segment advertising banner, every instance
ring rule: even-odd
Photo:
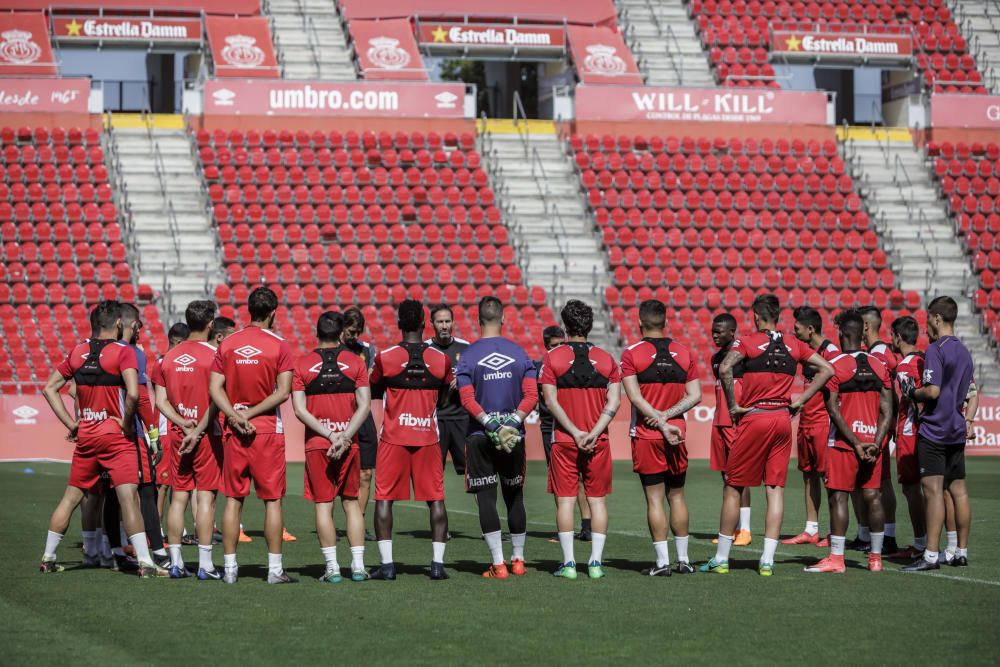
[[[352,39],[361,67],[362,76],[367,80],[428,80],[428,76],[408,19],[389,19],[391,20],[373,21],[361,20],[352,22],[349,26]]]
[[[1000,129],[1000,97],[996,96],[949,94],[934,94],[931,98],[931,127],[936,128],[963,128],[986,129]]]
[[[104,42],[152,44],[181,44],[196,45],[202,42],[202,23],[200,19],[188,18],[160,18],[117,16],[71,16],[55,16],[52,20],[54,40],[61,42]]]
[[[583,84],[609,84],[624,85],[628,84],[643,85],[643,80],[632,54],[620,33],[609,27],[593,27],[570,25],[568,29],[570,46],[579,79]]]
[[[797,58],[810,59],[820,58],[825,59],[834,58],[846,60],[909,60],[913,54],[913,40],[910,34],[840,33],[805,31],[773,31],[771,38],[771,53],[789,60]]]
[[[58,74],[51,47],[48,27],[44,15],[40,12],[15,13],[0,13],[0,76],[54,76]]]
[[[206,18],[206,25],[214,62],[214,75],[220,78],[280,78],[281,74],[273,47],[268,21],[262,17],[228,17],[212,16]]]
[[[87,113],[90,90],[90,80],[80,78],[54,78],[0,78],[0,112],[28,112]]]
[[[547,54],[561,56],[566,46],[566,36],[563,26],[522,25],[497,23],[481,24],[450,23],[442,22],[436,23],[431,22],[418,24],[418,38],[421,48],[428,52],[445,54],[458,52],[481,56],[492,55],[520,55],[537,54],[540,58]]]

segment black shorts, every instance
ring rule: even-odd
[[[373,418],[370,413],[368,417],[364,422],[358,432],[358,436],[360,455],[360,468],[363,470],[370,470],[375,468],[377,455],[378,437],[378,433]]]
[[[965,479],[965,442],[957,444],[944,444],[936,443],[918,435],[917,444],[917,451],[919,470],[921,478],[929,476],[943,476],[946,483],[954,480]]]
[[[468,419],[438,419],[439,437],[443,466],[446,462],[450,451],[456,475],[464,475],[466,470],[466,458],[465,447],[468,429]]]
[[[550,460],[551,451],[554,434],[553,428],[543,428],[541,432],[542,443],[547,466]]]
[[[662,472],[661,473],[647,474],[639,473],[640,482],[643,487],[654,486],[654,485],[663,484],[668,488],[679,488],[684,487],[686,480],[686,472],[678,474],[673,474]]]
[[[525,476],[526,460],[525,448],[522,444],[509,453],[497,449],[483,433],[468,436],[466,448],[467,467],[466,472],[466,488],[468,493],[475,493],[484,489],[496,487],[498,483],[508,488],[523,488]]]

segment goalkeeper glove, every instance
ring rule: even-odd
[[[497,416],[489,415],[483,423],[483,426],[485,434],[492,444],[499,449],[500,448],[499,439],[499,432],[504,423]]]
[[[520,429],[521,422],[516,415],[510,415],[505,418],[501,427],[498,432],[499,436],[499,448],[508,453],[510,453],[522,440]]]
[[[159,438],[159,429],[154,427],[147,431],[147,435],[149,442],[149,449],[153,456],[153,461],[154,465],[158,465],[160,463],[163,454],[161,444]]]
[[[913,378],[907,377],[900,377],[899,380],[900,391],[902,396],[909,400],[911,400],[916,390],[916,384]]]

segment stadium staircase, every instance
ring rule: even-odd
[[[136,127],[120,127],[109,132],[127,191],[128,203],[134,223],[134,237],[141,251],[140,281],[161,289],[164,296],[161,305],[165,319],[176,320],[188,302],[207,295],[209,283],[218,282],[220,261],[214,229],[206,211],[206,196],[198,175],[199,166],[192,154],[192,145],[183,127],[153,127],[151,120]]]
[[[983,73],[986,86],[990,91],[997,91],[997,74],[1000,69],[1000,4],[995,0],[959,0],[952,3],[956,16],[956,20],[962,28],[962,33],[970,39],[970,46]]]
[[[925,305],[936,296],[945,295],[955,297],[959,305],[958,335],[972,352],[979,365],[977,376],[979,382],[994,387],[1000,386],[1000,368],[973,312],[972,294],[974,290],[969,262],[957,238],[944,201],[940,196],[921,152],[914,147],[908,130],[863,131],[864,138],[849,138],[846,142],[846,150],[856,181],[860,183],[870,214],[883,232],[883,242],[894,254],[901,268],[897,273],[901,289],[925,295]]]
[[[275,47],[281,55],[284,79],[353,80],[357,77],[334,0],[264,0],[263,10],[271,19]]]
[[[692,21],[689,17],[685,3],[680,0],[617,0],[619,22],[622,26],[627,40],[648,85],[710,87],[714,87],[716,83]]]
[[[544,287],[548,291],[550,304],[557,312],[567,300],[577,298],[595,307],[595,320],[592,338],[598,345],[617,345],[601,306],[604,289],[608,284],[606,264],[597,239],[593,233],[593,223],[585,209],[575,172],[557,136],[554,124],[548,121],[521,121],[515,122],[490,120],[481,134],[484,152],[501,201],[508,203],[507,220],[519,242],[519,254],[526,263],[526,283]]]

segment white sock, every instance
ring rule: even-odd
[[[364,545],[359,547],[351,547],[352,569],[357,570],[364,569],[364,553],[365,549]]]
[[[171,563],[171,567],[176,567],[183,568],[183,560],[181,552],[181,546],[177,545],[171,545],[169,548]]]
[[[199,568],[204,570],[207,572],[214,572],[215,570],[212,555],[213,548],[211,544],[207,545],[203,545],[199,544],[198,548],[199,554]]]
[[[65,535],[51,531],[47,531],[45,549],[43,553],[43,559],[48,560],[54,560],[56,557],[56,552],[58,547],[64,536]]]
[[[269,574],[279,575],[283,572],[282,559],[282,554],[280,553],[276,554],[268,553],[268,570]]]
[[[836,536],[830,535],[830,552],[832,556],[844,556],[846,544],[846,536]]]
[[[884,532],[871,532],[871,554],[881,555],[885,534]]]
[[[377,542],[382,564],[388,564],[393,562],[392,544],[392,540],[380,540]]]
[[[747,506],[748,507],[740,507],[739,531],[740,530],[750,531],[751,513],[751,507]]]
[[[653,544],[656,560],[656,566],[659,568],[665,567],[669,565],[669,541],[662,541],[660,542],[654,542]]]
[[[563,564],[575,562],[574,549],[574,535],[573,531],[568,531],[564,532],[557,532],[563,555]]]
[[[734,539],[734,535],[727,536],[720,533],[718,536],[718,540],[717,551],[714,559],[717,563],[728,562],[730,552]]]
[[[884,523],[884,534],[886,537],[890,537],[894,538],[896,535],[896,523]]]
[[[155,550],[154,551],[153,549],[152,554],[158,556],[167,556],[167,550],[164,548],[160,548]]]
[[[152,564],[152,560],[148,546],[146,533],[144,531],[135,534],[128,537],[128,540],[133,547],[138,562],[146,564]]]
[[[592,548],[590,560],[588,562],[603,562],[603,551],[606,540],[606,534],[592,532],[592,543],[591,541]]]
[[[925,550],[924,555],[924,560],[929,563],[933,564],[938,562],[939,553],[935,551]]]
[[[927,541],[926,534],[922,536],[916,537],[915,536],[913,546],[917,549],[921,550],[925,550],[927,545]]]
[[[93,557],[98,555],[98,550],[97,531],[82,531],[84,554],[87,556]]]
[[[947,545],[947,551],[953,552],[957,549],[958,545],[958,538],[957,531],[946,531]]]
[[[871,537],[870,530],[868,526],[859,526],[858,533],[858,538],[862,541],[869,542]]]
[[[689,561],[688,552],[689,536],[677,537],[676,535],[674,539],[675,543],[675,547],[677,554],[677,558],[679,562],[685,563]]]
[[[504,563],[504,559],[501,535],[501,531],[497,530],[483,535],[491,555],[493,565],[499,565]]]
[[[778,539],[766,538],[765,536],[764,543],[764,549],[760,561],[763,564],[773,564],[775,553],[778,543]]]
[[[818,526],[818,522],[807,521],[806,524],[805,530],[804,532],[809,535],[817,535],[819,530]]]
[[[102,557],[106,559],[111,557],[112,553],[109,540],[107,534],[102,531],[100,537],[100,553]]]
[[[329,571],[339,571],[339,565],[337,561],[336,546],[330,547],[321,547],[321,551],[326,563],[326,569]]]
[[[524,560],[524,552],[526,540],[526,533],[512,534],[511,533],[512,551],[512,560]]]
[[[432,542],[432,562],[443,563],[446,545],[446,542]]]
[[[237,556],[234,552],[233,554],[224,554],[224,567],[226,571],[236,570],[238,567]]]
[[[967,548],[956,548],[955,555],[957,557],[963,557],[967,558],[968,556],[968,552]]]

